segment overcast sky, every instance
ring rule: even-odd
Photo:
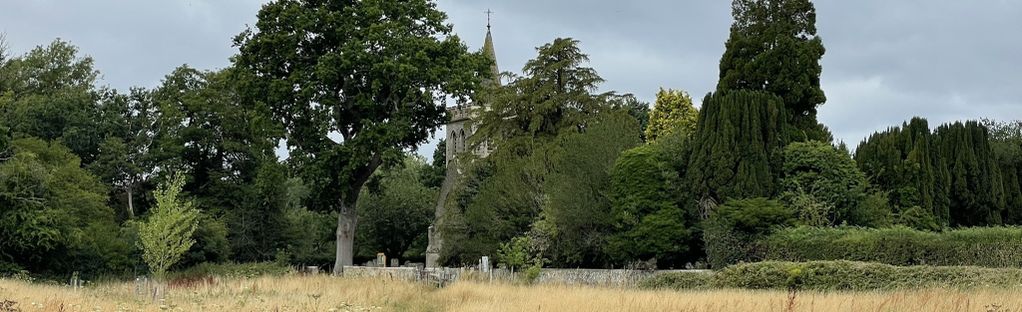
[[[820,120],[829,126],[836,138],[854,146],[866,136],[915,116],[927,117],[933,126],[946,121],[990,117],[1001,119],[1022,119],[1022,78],[1022,0],[937,1],[927,0],[816,1],[819,33],[828,51],[823,59],[822,85],[829,101],[820,108]],[[535,55],[535,48],[560,36],[580,39],[582,49],[592,57],[591,65],[607,80],[602,89],[634,94],[645,101],[652,101],[659,87],[687,90],[697,102],[715,86],[730,21],[730,0],[699,1],[653,0],[622,1],[560,0],[441,0],[438,7],[447,12],[457,32],[473,51],[480,48],[485,34],[486,10],[493,9],[493,33],[500,70],[519,72],[524,63]],[[59,37],[80,47],[82,52],[95,58],[103,83],[121,90],[133,86],[154,87],[174,68],[184,63],[201,69],[217,69],[228,65],[228,58],[237,51],[231,45],[231,38],[253,22],[262,0],[33,0],[0,2],[0,32],[5,32],[9,46],[17,55]],[[424,155],[431,155],[435,139],[419,150]]]

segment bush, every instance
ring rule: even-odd
[[[971,228],[938,232],[926,232],[903,227],[880,229],[857,228],[853,227],[826,228],[799,227],[780,230],[761,240],[758,247],[766,260],[790,261],[845,260],[874,262],[895,265],[962,265],[988,267],[1022,267],[1022,228],[1011,227]]]
[[[712,286],[718,288],[777,289],[791,289],[826,291],[843,290],[865,291],[872,290],[909,289],[940,287],[965,288],[984,287],[1022,287],[1022,269],[1010,268],[997,269],[966,266],[916,266],[902,267],[883,264],[846,261],[815,261],[802,263],[792,262],[764,262],[734,265],[717,273],[712,278]]]
[[[670,273],[658,274],[639,283],[639,287],[650,289],[666,289],[681,290],[704,289],[710,288],[715,274],[707,272],[674,272]]]
[[[707,221],[704,230],[707,258],[712,268],[719,269],[738,262],[756,260],[758,253],[753,249],[757,246],[749,242],[754,242],[768,234],[777,228],[795,225],[796,220],[794,211],[775,200],[770,200],[763,198],[747,199],[729,201],[716,210]]]
[[[271,276],[280,276],[291,272],[290,267],[273,262],[255,262],[251,263],[203,263],[192,267],[182,271],[173,272],[168,274],[170,280],[182,280],[180,279],[195,280],[207,277],[238,278],[251,278],[268,275]]]

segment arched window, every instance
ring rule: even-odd
[[[461,130],[460,131],[460,141],[461,147],[459,151],[463,153],[466,149],[466,139],[464,129],[463,129]]]

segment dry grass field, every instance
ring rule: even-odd
[[[15,303],[0,303],[0,312],[13,311],[29,312],[34,311],[739,311],[743,312],[768,311],[1022,311],[1022,291],[997,289],[965,291],[935,289],[921,291],[854,293],[799,293],[790,307],[786,292],[731,290],[681,292],[558,286],[530,286],[461,282],[441,289],[400,281],[291,276],[205,282],[170,288],[165,300],[154,303],[137,296],[132,283],[94,285],[76,291],[62,286],[35,284],[10,280],[0,280],[0,302],[11,301]]]

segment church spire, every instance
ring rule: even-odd
[[[493,43],[491,32],[491,25],[490,20],[491,16],[494,12],[488,9],[485,13],[487,14],[487,31],[483,47],[483,54],[493,62],[490,68],[491,74],[494,80],[490,82],[494,82],[497,86],[501,85],[499,73],[500,74],[497,64],[497,60]]]

